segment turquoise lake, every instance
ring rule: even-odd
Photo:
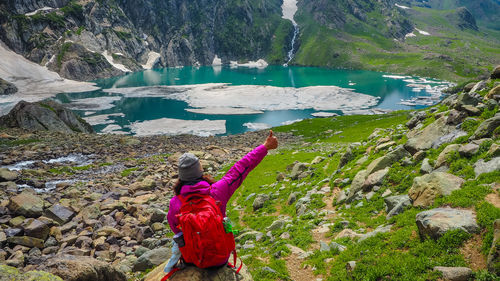
[[[108,93],[104,91],[111,88],[144,87],[164,85],[170,86],[215,83],[228,83],[232,85],[259,85],[300,88],[314,86],[335,86],[351,89],[357,93],[378,97],[377,105],[370,107],[387,110],[418,109],[437,102],[441,97],[441,90],[449,86],[449,83],[431,79],[393,75],[386,73],[355,70],[340,70],[310,67],[297,67],[269,66],[265,69],[218,67],[197,67],[167,68],[130,73],[123,76],[94,81],[102,90],[80,93],[58,94],[55,99],[67,104],[85,119],[93,120],[92,124],[95,130],[99,132],[112,125],[118,133],[133,133],[129,126],[134,123],[165,118],[188,120],[225,120],[225,134],[236,134],[251,130],[249,124],[265,124],[271,126],[278,126],[284,123],[299,119],[313,118],[312,114],[319,111],[313,108],[278,110],[264,110],[259,114],[230,115],[202,114],[185,111],[190,106],[185,101],[169,99],[162,97],[129,97],[114,93]],[[320,110],[324,112],[343,114],[342,110]]]

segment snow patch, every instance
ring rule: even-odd
[[[219,58],[216,54],[212,62],[212,66],[220,66],[222,65],[222,61],[221,58]]]
[[[118,134],[122,135],[127,134],[129,133],[122,131],[122,127],[118,125],[114,124],[112,124],[107,126],[102,130],[101,130],[100,134]]]
[[[432,35],[430,33],[422,30],[417,29],[416,27],[415,30],[419,32],[421,34],[427,36]]]
[[[266,129],[271,128],[271,125],[264,123],[253,123],[248,122],[243,124],[243,126],[244,126],[251,130],[262,130]]]
[[[54,10],[55,8],[44,6],[46,7],[41,8],[31,12],[25,13],[25,16],[33,16],[39,12],[43,11],[47,11]]]
[[[403,5],[400,5],[396,3],[395,6],[402,9],[409,9],[411,8]]]
[[[263,111],[250,109],[246,108],[223,107],[222,107],[212,107],[208,108],[191,108],[185,109],[186,111],[199,114],[218,115],[241,115],[256,114],[260,114],[264,113]]]
[[[407,34],[406,33],[405,38],[413,37],[416,37],[416,35],[412,32]]]
[[[122,99],[122,96],[106,96],[102,97],[88,98],[74,100],[66,106],[70,109],[99,111],[113,108],[115,106],[113,103]]]
[[[260,68],[259,69],[265,68],[269,65],[268,64],[265,60],[261,59],[260,59],[256,61],[250,61],[246,63],[243,63],[241,64],[236,61],[230,61],[230,67],[234,68],[237,67]]]
[[[110,119],[109,117],[115,116],[120,117],[125,117],[125,114],[121,113],[113,113],[115,114],[110,114],[96,115],[88,117],[84,117],[83,119],[88,122],[91,126],[102,124],[110,124],[115,123],[115,120]]]
[[[186,120],[166,118],[162,118],[160,119],[143,121],[141,122],[134,122],[129,126],[131,130],[135,135],[140,136],[156,135],[160,134],[169,135],[190,134],[200,136],[210,136],[219,134],[223,134],[227,131],[225,126],[226,120]]]
[[[291,120],[282,122],[281,125],[288,125],[298,122],[302,121],[304,119],[294,119],[296,120]]]
[[[148,59],[145,65],[142,65],[143,68],[148,70],[153,68],[156,63],[157,63],[161,56],[159,53],[152,51],[148,53]]]
[[[213,108],[218,107],[241,108],[246,108],[260,111],[302,109],[314,109],[318,111],[327,111],[342,110],[347,108],[352,109],[364,109],[372,107],[378,104],[379,98],[364,94],[357,93],[350,89],[341,88],[336,86],[315,86],[298,88],[255,85],[245,85],[231,86],[227,84],[217,83],[207,84],[172,86],[162,86],[119,88],[106,89],[105,92],[122,94],[126,97],[162,97],[186,102],[191,108]]]
[[[318,112],[310,114],[315,117],[325,118],[326,117],[331,117],[338,116],[338,114],[330,112]]]
[[[0,113],[6,114],[17,102],[24,100],[30,102],[36,102],[54,96],[59,93],[74,92],[80,92],[93,91],[99,89],[94,83],[73,81],[61,78],[58,73],[50,71],[45,67],[32,62],[10,50],[0,40],[0,76],[7,81],[12,83],[18,88],[18,92],[12,95],[4,96],[0,96]]]
[[[294,16],[298,9],[297,6],[297,0],[284,0],[282,6],[282,18],[290,20],[293,24],[294,25],[296,25],[296,23],[294,19]]]
[[[406,76],[394,75],[383,75],[382,77],[386,78],[397,79],[404,79],[411,78],[410,76]]]
[[[102,54],[111,65],[116,68],[124,72],[132,72],[132,71],[122,64],[116,63],[114,61],[112,55],[108,54],[108,53],[106,49]]]

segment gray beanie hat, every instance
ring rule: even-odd
[[[202,169],[201,169],[199,160],[194,154],[190,153],[184,153],[179,159],[179,179],[182,181],[194,181],[202,177],[203,173]]]

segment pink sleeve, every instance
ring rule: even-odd
[[[225,174],[223,178],[212,185],[211,195],[215,198],[221,201],[225,206],[234,192],[242,183],[250,171],[252,171],[262,160],[267,154],[267,148],[263,145],[261,145],[256,148],[250,152],[240,160],[234,164],[232,168]]]
[[[181,203],[177,197],[173,197],[170,202],[170,205],[167,216],[167,219],[172,231],[177,234],[181,230],[177,227],[179,223],[177,216],[176,216],[179,212]]]

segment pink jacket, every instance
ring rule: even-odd
[[[213,197],[216,201],[220,201],[220,208],[223,215],[226,216],[226,206],[228,201],[235,191],[242,183],[250,171],[254,169],[262,160],[267,154],[267,149],[264,145],[260,145],[234,164],[232,168],[225,174],[223,178],[210,186],[206,181],[201,181],[193,185],[186,185],[181,188],[181,195],[186,195],[192,193],[208,194]],[[179,223],[176,215],[180,212],[181,202],[176,196],[171,199],[169,210],[167,216],[168,221],[171,228],[175,234],[181,231],[177,227]]]

